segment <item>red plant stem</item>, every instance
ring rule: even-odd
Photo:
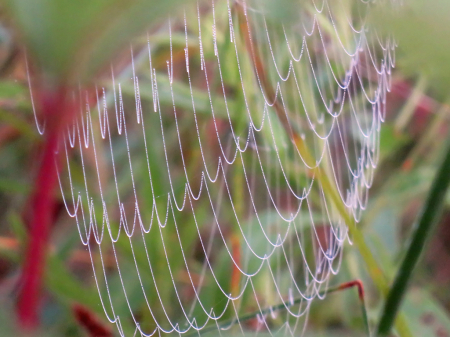
[[[110,329],[103,324],[90,310],[78,304],[75,304],[72,309],[74,313],[75,318],[80,325],[85,328],[88,333],[89,337],[113,337],[113,334]]]
[[[342,284],[336,289],[338,290],[342,290],[354,287],[355,285],[358,289],[358,295],[360,300],[363,301],[364,301],[364,288],[363,284],[361,280],[357,279],[357,280],[350,281]]]
[[[41,112],[45,120],[45,130],[41,161],[38,170],[28,208],[30,212],[29,223],[29,233],[28,240],[21,278],[20,290],[18,295],[17,312],[18,321],[21,327],[26,330],[33,330],[39,323],[39,309],[43,275],[45,264],[46,249],[48,244],[49,236],[55,210],[56,202],[54,191],[57,183],[57,174],[55,162],[60,157],[56,153],[60,136],[62,132],[75,111],[74,107],[67,103],[66,89],[60,89],[44,93],[39,100]]]
[[[219,326],[213,325],[208,326],[202,330],[202,336],[212,331],[217,331],[217,328],[222,329],[228,329],[232,324],[247,322],[254,320],[258,317],[263,317],[271,313],[280,311],[298,304],[304,303],[305,300],[303,296],[265,308],[260,308],[254,312],[243,315],[237,318],[232,318],[227,321],[222,322]],[[358,287],[358,295],[360,300],[364,323],[368,337],[370,334],[367,313],[364,301],[364,286],[361,280],[352,280],[354,281],[347,282],[320,292],[320,298],[328,294],[355,287]],[[188,333],[185,337],[193,337],[198,335],[198,331],[192,333]]]
[[[239,295],[240,285],[241,273],[239,269],[240,265],[241,255],[241,250],[239,238],[237,234],[233,234],[231,239],[232,245],[232,255],[234,262],[235,263],[232,263],[231,286],[231,292],[232,296],[237,296]]]

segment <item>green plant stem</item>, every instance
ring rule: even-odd
[[[237,323],[242,323],[250,320],[255,319],[259,316],[263,317],[272,313],[280,311],[284,309],[289,308],[306,301],[304,297],[299,297],[290,302],[284,302],[249,313],[242,316],[225,321],[219,325],[212,325],[203,329],[202,331],[202,335],[219,329],[227,329],[231,326]],[[367,311],[366,310],[364,298],[364,292],[361,280],[355,280],[331,287],[326,290],[319,293],[319,296],[322,297],[328,294],[356,287],[358,288],[358,292],[364,324],[366,335],[370,336]],[[196,331],[195,333],[189,334],[185,337],[190,337],[198,334]]]
[[[377,336],[385,336],[389,333],[402,301],[407,289],[409,281],[427,242],[439,222],[444,206],[446,192],[450,183],[450,135],[447,141],[446,152],[445,157],[438,170],[431,187],[423,209],[418,219],[417,226],[408,247],[406,254],[398,271],[387,298],[377,331]]]
[[[347,226],[353,242],[359,251],[365,263],[367,270],[378,290],[379,290],[383,297],[387,297],[389,292],[389,286],[386,278],[366,243],[362,232],[358,229],[354,220],[348,213],[335,187],[321,167],[316,167],[313,171],[317,180],[320,182],[325,193],[331,199]],[[412,336],[406,321],[405,315],[399,315],[395,322],[395,327],[400,336],[405,337]],[[306,145],[300,137],[295,137],[294,139],[297,147],[302,155],[304,160],[311,163],[313,159]]]

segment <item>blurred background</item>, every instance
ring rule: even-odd
[[[382,14],[375,11],[369,18],[380,30],[392,32],[398,45],[395,54],[395,66],[387,99],[386,120],[382,126],[380,140],[380,157],[368,203],[359,225],[372,252],[389,279],[394,277],[415,222],[440,161],[449,132],[450,108],[447,104],[450,81],[450,50],[448,17],[450,6],[447,1],[439,0],[431,3],[415,0]],[[22,333],[17,327],[15,312],[21,269],[28,241],[26,224],[29,216],[29,202],[39,164],[42,138],[37,131],[29,89],[25,51],[31,49],[32,71],[42,77],[34,84],[38,86],[43,77],[59,84],[55,78],[65,78],[71,83],[74,72],[88,78],[94,68],[98,84],[112,87],[108,75],[110,58],[97,50],[114,52],[116,47],[101,49],[93,41],[93,47],[80,56],[75,66],[66,66],[64,62],[51,62],[44,53],[40,54],[29,31],[34,29],[45,36],[46,29],[29,28],[30,14],[19,10],[31,5],[30,1],[2,2],[0,16],[0,336],[17,336]],[[104,317],[93,278],[90,254],[80,242],[80,235],[74,220],[68,216],[58,188],[55,192],[58,201],[53,217],[43,287],[40,326],[33,334],[37,336],[92,336],[78,319],[83,312],[108,332],[99,332],[98,336],[109,336],[116,332]],[[447,194],[444,214],[428,245],[414,277],[402,310],[414,336],[450,336],[450,194]],[[314,300],[310,309],[307,336],[364,336],[357,291],[347,290],[328,295],[325,300]],[[379,316],[383,301],[372,281],[356,248],[346,243],[339,274],[331,279],[334,285],[361,278],[364,283],[369,320],[373,325]],[[135,55],[146,48],[147,35],[135,34],[149,29],[153,55],[153,67],[158,71],[166,71],[169,49],[167,31],[157,24],[147,28],[145,24],[137,24],[116,38],[118,43],[133,36]],[[180,116],[180,131],[175,131],[175,124],[167,120],[162,121],[168,129],[166,147],[176,149],[178,145],[177,132],[182,134],[190,156],[189,170],[195,171],[200,160],[198,150],[190,142],[194,124],[184,116]],[[201,114],[201,109],[208,110],[208,89],[195,74],[200,65],[192,60],[191,77],[196,86],[195,97],[198,103],[201,124],[205,130],[211,130],[211,118]],[[119,183],[125,192],[131,194],[125,170],[120,168],[120,161],[126,162],[127,150],[124,144],[117,141],[116,153],[119,173]],[[172,37],[175,59],[175,74],[185,61],[184,36],[179,32]],[[152,82],[147,69],[137,63],[136,70],[142,78],[140,95],[150,103]],[[128,51],[115,53],[114,63],[118,73],[130,77],[130,57]],[[177,82],[176,91],[180,109],[188,110],[191,97],[188,88]],[[225,81],[230,95],[238,91],[241,83],[236,73],[226,68]],[[124,105],[135,105],[133,82],[123,83]],[[168,83],[160,88],[160,101],[168,110],[173,105]],[[80,157],[73,155],[74,182],[83,184]],[[166,163],[161,153],[154,153],[152,164],[156,172],[164,172]],[[132,293],[129,303],[137,313],[145,305],[144,297]],[[186,244],[193,254],[193,260],[198,260],[199,243],[186,236]],[[128,264],[134,262],[126,243],[119,244],[119,253]],[[121,284],[117,275],[110,273],[110,292],[121,291]],[[137,182],[146,174],[145,157],[141,156],[136,166],[145,168],[134,172]],[[169,1],[154,17],[174,12],[177,1]],[[216,263],[223,266],[223,277],[229,276],[230,265],[223,262],[222,252],[217,252]],[[168,185],[167,177],[163,174],[153,173],[161,186]],[[58,54],[60,37],[51,36],[53,51]],[[86,167],[94,173],[93,154],[88,154]],[[117,33],[114,26],[109,32],[98,34],[104,40]],[[81,5],[67,10],[70,16],[77,17],[77,10],[84,11]],[[205,50],[206,65],[214,56],[214,49]],[[161,261],[160,282],[171,276],[164,274],[165,261]],[[224,143],[229,133],[218,117]],[[237,170],[232,176],[237,186],[243,183]],[[130,18],[141,9],[139,2],[135,7],[130,6]],[[233,116],[236,129],[243,128],[238,116]],[[161,248],[161,242],[152,242],[155,255]],[[232,53],[224,43],[220,44],[221,52]],[[134,144],[131,136],[132,151],[139,151],[138,141]],[[148,1],[146,6],[156,13],[154,2]],[[207,141],[216,136],[205,131],[203,135]],[[210,156],[218,151],[210,141]],[[129,288],[138,287],[137,281],[130,280]],[[162,141],[153,134],[152,145]],[[211,9],[206,9],[200,14],[209,17]],[[288,16],[290,11],[281,11],[275,15]],[[79,45],[66,47],[68,54]],[[38,26],[46,21],[34,20],[33,24]],[[147,326],[152,327],[152,319],[147,316]],[[127,19],[120,16],[119,24],[125,24]],[[110,192],[109,200],[114,197],[114,185]],[[197,15],[194,3],[190,15]],[[178,195],[184,191],[175,183]],[[117,306],[126,312],[125,302]],[[215,106],[223,107],[224,102],[216,101]],[[83,79],[89,87],[93,79]],[[237,94],[235,104],[243,104]],[[139,130],[130,128],[130,135]],[[131,329],[125,321],[124,330]],[[113,178],[105,173],[104,180]],[[183,20],[183,15],[178,15],[176,20]],[[162,294],[169,299],[174,294]],[[206,212],[198,217],[208,218]],[[202,235],[209,235],[207,227]],[[84,61],[93,57],[95,62]],[[37,1],[42,6],[51,5]],[[211,302],[215,295],[211,290]]]

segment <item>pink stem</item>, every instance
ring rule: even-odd
[[[55,161],[59,157],[56,153],[60,136],[75,110],[67,102],[65,88],[57,91],[48,92],[41,96],[41,111],[46,121],[45,136],[40,165],[35,179],[34,188],[29,204],[30,214],[28,243],[21,278],[21,286],[18,297],[17,310],[18,321],[21,327],[26,330],[33,330],[39,325],[39,309],[41,296],[42,280],[45,267],[46,250],[56,205],[55,190],[57,182],[57,172]]]

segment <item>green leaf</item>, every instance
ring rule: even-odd
[[[53,84],[70,83],[80,80],[85,80],[102,67],[107,66],[112,56],[135,36],[174,12],[181,0],[156,1],[142,0],[26,0],[8,0],[6,4],[18,28],[22,33],[27,48],[40,70],[44,72],[45,78]]]
[[[81,303],[95,312],[104,315],[99,305],[98,294],[93,288],[89,288],[83,285],[75,279],[74,275],[69,273],[61,260],[55,255],[49,255],[47,260],[46,275],[46,284],[48,289],[64,302],[71,304],[74,303]]]
[[[425,290],[422,290],[417,288],[411,290],[406,299],[402,309],[405,313],[410,326],[415,333],[415,336],[446,336],[450,334],[450,318],[445,308]]]
[[[380,29],[394,36],[399,46],[399,50],[402,54],[399,60],[400,66],[405,74],[412,75],[425,75],[429,81],[428,82],[436,91],[446,95],[447,89],[450,82],[450,69],[448,58],[450,51],[450,43],[448,37],[450,34],[450,27],[448,24],[448,14],[450,10],[450,2],[446,0],[438,0],[430,2],[419,0],[411,0],[403,3],[403,5],[395,10],[389,6],[384,6],[385,11],[375,11],[371,19]]]

